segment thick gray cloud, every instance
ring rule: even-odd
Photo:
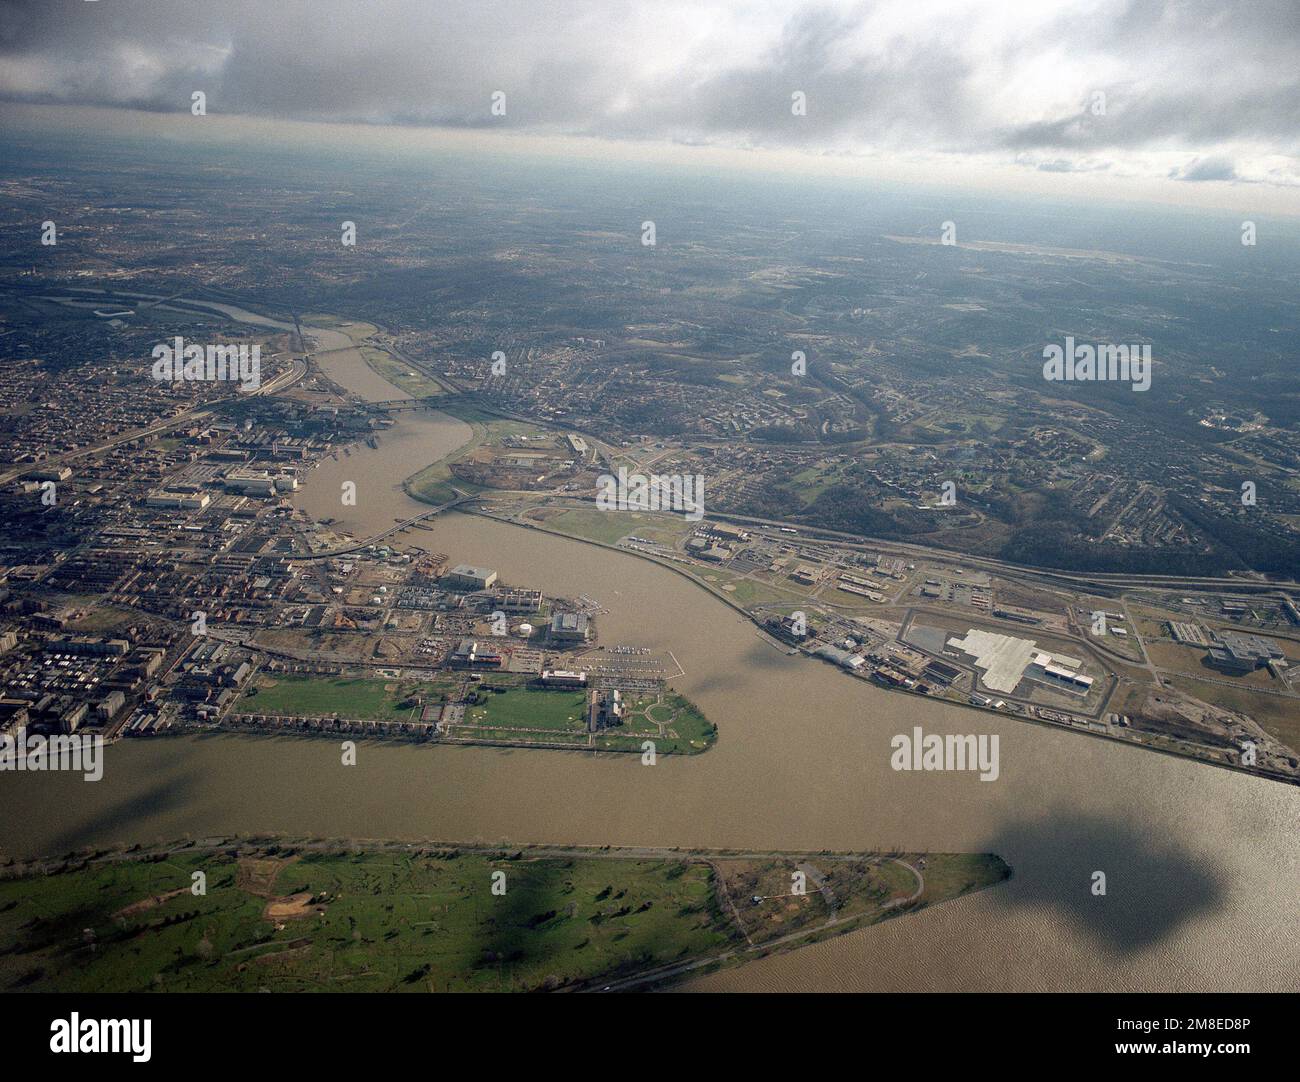
[[[887,152],[995,155],[1049,173],[1140,167],[1144,156],[1162,156],[1154,175],[1289,184],[1300,178],[1300,2],[1291,0],[1049,0],[1028,4],[925,3],[921,0],[852,0],[780,3],[773,0],[98,0],[12,0],[0,3],[0,99],[185,111],[193,89],[205,90],[211,112],[286,118],[488,128],[748,147],[784,147],[829,154]],[[506,117],[491,115],[491,94],[506,92]],[[793,93],[806,95],[806,116],[791,112]]]

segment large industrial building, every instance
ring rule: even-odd
[[[224,478],[224,484],[227,490],[241,495],[267,497],[295,491],[297,487],[297,480],[292,474],[272,475],[266,472],[240,471],[232,471]]]
[[[1283,658],[1285,654],[1269,640],[1260,636],[1220,630],[1216,634],[1217,642],[1211,645],[1208,652],[1210,663],[1216,667],[1233,674],[1243,675]]]
[[[534,614],[541,610],[543,599],[541,591],[525,589],[499,589],[496,594],[495,602],[503,612],[514,614]]]
[[[452,654],[450,660],[453,667],[464,668],[486,667],[499,669],[504,667],[506,659],[504,655],[493,646],[472,640],[462,640]]]
[[[1092,678],[1076,671],[1080,662],[1071,658],[1055,658],[1050,654],[1040,652],[1035,655],[1032,662],[1026,669],[1026,676],[1062,686],[1067,690],[1079,693],[1085,693],[1090,690],[1093,682]],[[1074,667],[1067,667],[1062,661],[1072,662]]]
[[[176,492],[163,492],[155,491],[148,494],[145,501],[147,507],[161,509],[198,510],[204,510],[210,503],[210,497],[205,493],[192,494]]]
[[[496,581],[498,576],[495,570],[478,567],[466,564],[458,564],[450,569],[443,578],[443,583],[453,588],[472,590],[485,590],[491,587]]]
[[[946,645],[973,657],[977,668],[983,670],[982,683],[989,689],[1004,693],[1012,693],[1021,680],[1025,677],[1085,695],[1092,687],[1093,679],[1078,671],[1083,665],[1082,660],[1064,655],[1055,655],[1039,650],[1035,641],[971,628],[963,638],[950,637]]]
[[[586,641],[590,635],[590,619],[583,613],[558,613],[553,616],[550,626],[550,635],[552,639],[560,641]]]

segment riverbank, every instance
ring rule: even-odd
[[[994,854],[897,854],[759,853],[568,847],[490,848],[449,844],[343,843],[259,839],[176,843],[144,850],[86,853],[51,864],[10,868],[0,880],[0,980],[8,991],[572,991],[657,985],[833,936],[995,885],[1010,877],[1011,869]]]
[[[1247,766],[1195,744],[1131,728],[1097,728],[1088,721],[1096,722],[1096,717],[1075,719],[1058,711],[1034,712],[1023,710],[1013,713],[995,706],[993,699],[986,696],[989,701],[983,703],[957,698],[944,698],[945,705],[1014,719],[1020,722],[1069,732],[1198,763],[1293,786],[1300,785],[1297,775],[1255,764]],[[811,658],[817,657],[819,643],[793,645],[771,634],[762,618],[724,590],[703,578],[704,567],[684,558],[667,558],[644,548],[613,543],[597,537],[556,529],[522,515],[504,515],[470,504],[459,508],[464,514],[479,515],[523,529],[536,531],[646,561],[684,578],[753,623],[759,633],[777,648]],[[934,695],[903,686],[883,685],[888,693],[934,700]],[[865,682],[871,678],[865,673],[854,673],[824,660],[844,676]],[[641,517],[661,517],[670,521],[672,516],[641,513]],[[825,604],[820,600],[807,604]]]

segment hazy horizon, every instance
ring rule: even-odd
[[[1300,11],[1286,1],[1224,5],[1195,0],[1061,0],[1032,4],[858,2],[776,3],[717,0],[691,4],[427,5],[396,0],[367,5],[171,2],[163,20],[154,4],[65,2],[0,6],[0,123],[172,138],[354,142],[375,148],[444,149],[683,164],[692,167],[947,185],[1079,200],[1135,201],[1300,216]],[[204,94],[206,116],[190,115],[193,93]]]

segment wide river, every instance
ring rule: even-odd
[[[642,766],[637,757],[474,748],[362,745],[356,767],[341,767],[337,744],[324,740],[223,735],[122,742],[109,749],[103,781],[86,784],[78,776],[6,774],[0,779],[0,848],[11,854],[57,853],[88,844],[262,832],[339,837],[719,847],[996,851],[1012,864],[1016,876],[1003,886],[917,914],[695,981],[693,990],[1300,989],[1300,790],[1146,751],[881,690],[772,647],[740,616],[678,575],[641,559],[473,516],[452,514],[418,540],[463,561],[495,567],[506,581],[564,595],[588,594],[611,610],[599,619],[601,639],[672,650],[687,672],[673,683],[721,726],[718,747],[701,756]],[[397,482],[465,439],[461,422],[429,412],[407,416],[376,450],[357,450],[317,468],[300,496],[303,505],[337,517],[338,479],[356,479],[361,498],[347,521],[357,532],[379,532],[409,505]],[[919,725],[928,733],[1000,733],[1001,776],[986,783],[973,774],[895,772],[889,768],[890,737]],[[317,357],[335,379],[370,397],[399,397],[392,385],[377,386],[355,351],[337,349]],[[1104,897],[1090,891],[1096,870],[1107,876]],[[345,344],[320,331],[322,349]]]

